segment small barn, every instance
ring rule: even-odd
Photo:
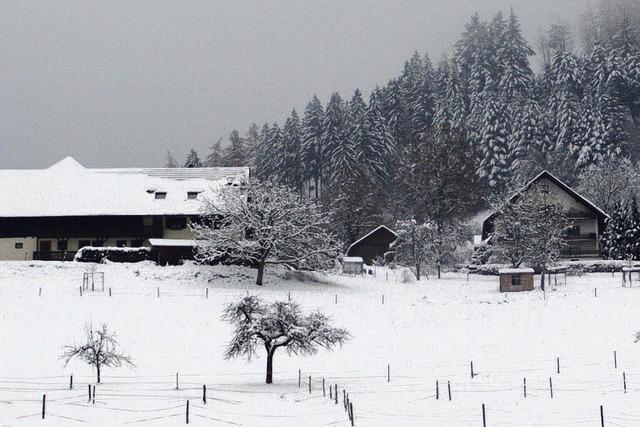
[[[360,257],[344,257],[342,260],[342,272],[346,274],[361,274],[363,271],[363,259]]]
[[[357,240],[350,245],[346,253],[348,257],[361,257],[365,264],[371,265],[373,260],[376,258],[385,256],[390,250],[390,244],[394,242],[398,236],[394,231],[383,225],[380,225]]]
[[[529,291],[534,289],[534,270],[530,268],[515,268],[511,269],[501,269],[498,271],[499,275],[500,292],[514,292]]]

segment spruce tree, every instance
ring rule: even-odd
[[[309,182],[309,188],[313,187],[313,191],[308,196],[318,199],[323,185],[322,172],[325,166],[324,154],[322,148],[322,139],[324,116],[324,111],[321,103],[315,94],[311,101],[306,107],[301,126],[301,151],[300,156],[303,167],[303,178]]]
[[[229,136],[229,144],[222,152],[222,156],[224,165],[230,167],[247,166],[245,142],[237,130],[233,130]]]
[[[294,108],[290,117],[286,121],[283,130],[283,143],[282,152],[283,158],[281,176],[281,183],[298,191],[302,188],[303,174],[302,165],[300,160],[301,142],[301,131],[299,118]]]
[[[202,167],[202,163],[196,151],[192,148],[189,153],[186,159],[184,166],[186,168],[197,168]]]
[[[210,148],[210,152],[206,158],[203,166],[210,167],[218,167],[223,166],[222,151],[221,147],[222,139],[223,138],[219,138]]]

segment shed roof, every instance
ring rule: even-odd
[[[500,274],[523,274],[528,273],[533,274],[534,270],[531,268],[505,268],[503,269],[499,269],[498,272]]]
[[[392,230],[384,225],[380,225],[352,243],[347,250],[347,253],[356,245],[358,244],[372,235],[379,231],[384,229],[385,230],[391,233],[397,237],[397,233]]]

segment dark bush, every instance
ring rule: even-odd
[[[78,262],[89,262],[100,263],[106,260],[113,262],[133,263],[152,259],[151,258],[151,252],[149,248],[143,247],[136,248],[110,247],[82,247],[76,254],[74,260]]]

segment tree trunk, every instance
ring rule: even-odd
[[[97,379],[97,383],[100,383],[101,379],[100,364],[98,364],[96,365]]]
[[[260,263],[258,267],[258,273],[256,281],[256,285],[261,286],[263,285],[263,281],[264,271],[265,266],[264,263]]]
[[[441,265],[439,264],[437,264],[437,275],[438,279],[441,279]]]
[[[419,283],[421,276],[421,271],[420,264],[417,264],[416,267],[416,279]]]
[[[541,273],[541,289],[544,293],[545,289],[545,276],[544,269]]]
[[[267,351],[267,357],[266,378],[266,384],[272,384],[273,380],[273,356],[275,352],[275,348],[272,349]]]

